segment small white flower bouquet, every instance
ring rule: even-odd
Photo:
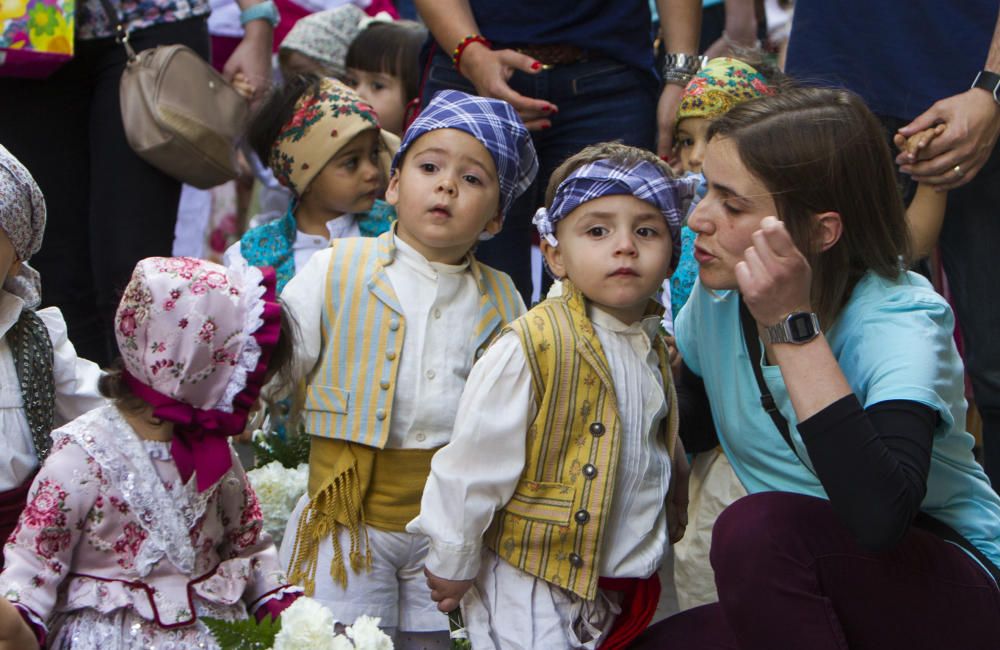
[[[272,537],[276,546],[280,544],[290,515],[300,497],[306,492],[308,484],[308,464],[301,464],[295,469],[284,467],[279,461],[274,461],[246,473],[247,477],[257,495],[261,507],[264,528]]]
[[[208,626],[222,650],[246,650],[253,649],[284,650],[393,650],[392,639],[378,627],[380,619],[376,617],[361,616],[341,634],[336,633],[336,622],[332,612],[318,601],[307,597],[300,597],[282,612],[278,620],[273,622],[269,616],[259,623],[252,618],[235,622],[206,618],[200,619]]]

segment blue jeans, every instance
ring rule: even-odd
[[[503,231],[495,238],[479,245],[476,254],[481,261],[510,274],[526,303],[530,302],[532,286],[530,256],[533,228],[531,219],[536,209],[543,205],[545,190],[552,171],[567,158],[589,145],[609,140],[653,150],[656,134],[655,115],[659,84],[653,74],[609,59],[597,59],[553,68],[533,75],[516,71],[508,82],[514,90],[524,95],[548,100],[560,109],[553,117],[551,128],[531,133],[540,164],[537,180],[513,205],[505,220]],[[440,89],[456,89],[475,94],[474,86],[454,68],[449,57],[435,47],[422,95],[424,106]]]

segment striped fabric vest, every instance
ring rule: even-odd
[[[348,441],[383,449],[388,438],[397,375],[406,327],[403,312],[385,269],[396,258],[391,230],[376,238],[347,238],[335,240],[327,274],[322,323],[323,336],[320,360],[307,382],[303,413],[305,431],[312,435]],[[506,274],[477,262],[470,254],[470,268],[480,293],[478,320],[470,325],[469,336],[474,339],[477,359],[502,326],[521,315],[523,307],[513,282]]]
[[[531,371],[534,399],[539,410],[527,433],[527,455],[525,469],[510,501],[498,512],[485,536],[485,544],[511,565],[589,600],[596,598],[601,548],[618,467],[621,426],[610,368],[587,313],[585,301],[580,291],[564,280],[563,295],[542,302],[506,328],[519,335]],[[665,344],[660,336],[652,343],[658,355],[669,407],[665,431],[668,449],[672,455],[678,427],[676,398]],[[662,315],[664,309],[652,300],[646,314]]]

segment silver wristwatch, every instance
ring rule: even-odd
[[[707,61],[707,57],[682,53],[666,53],[663,68],[663,77],[665,82],[680,85],[686,85]]]
[[[776,324],[764,328],[764,342],[773,344],[782,343],[802,344],[810,341],[820,334],[820,326],[817,314],[810,312],[793,312]]]

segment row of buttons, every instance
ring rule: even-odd
[[[595,465],[588,463],[582,467],[582,474],[588,480],[593,480],[598,474],[598,470]],[[606,432],[606,427],[600,422],[594,422],[589,427],[589,431],[593,437],[602,437]],[[590,513],[584,509],[580,509],[574,515],[574,519],[578,525],[582,525],[587,524],[590,520]],[[568,555],[568,560],[573,567],[578,568],[583,566],[583,558],[575,552]]]

